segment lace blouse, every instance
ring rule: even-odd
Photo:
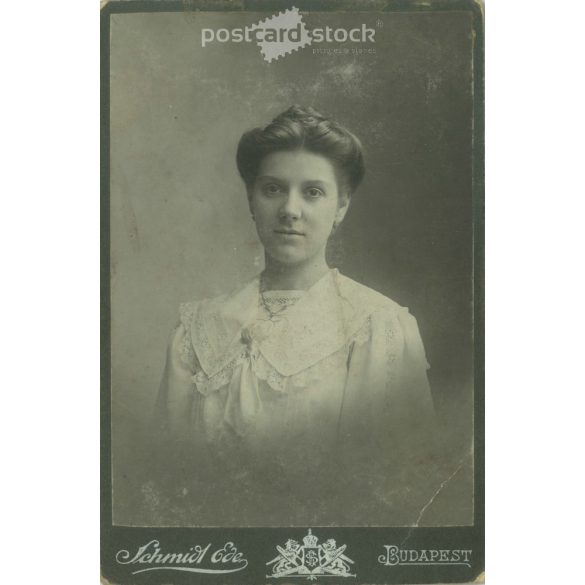
[[[433,417],[433,408],[426,372],[428,366],[415,318],[407,310],[388,298],[342,275],[336,270],[331,270],[307,291],[273,291],[260,293],[259,277],[237,292],[212,299],[184,303],[180,307],[180,322],[172,334],[162,389],[170,430],[186,437],[196,437],[217,453],[242,448],[253,455],[295,453],[306,463],[307,453],[327,455],[336,446],[351,444],[391,450],[396,439],[428,427]]]

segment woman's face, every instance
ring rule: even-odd
[[[279,151],[269,154],[262,160],[257,177],[250,193],[250,208],[253,214],[259,237],[268,255],[282,264],[300,264],[325,254],[325,248],[334,224],[341,222],[347,210],[349,199],[340,193],[334,167],[326,157],[301,149],[293,151]]]

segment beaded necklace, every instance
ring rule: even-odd
[[[265,283],[263,274],[260,278],[259,296],[261,304],[269,315],[269,320],[272,321],[278,320],[279,316],[298,300],[298,298],[290,298],[284,297],[276,301],[276,304],[282,305],[275,311],[270,302],[266,298],[264,294]]]

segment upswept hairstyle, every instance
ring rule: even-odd
[[[312,108],[294,105],[275,118],[265,128],[256,128],[244,133],[239,142],[236,157],[238,170],[248,190],[251,189],[257,176],[262,159],[272,152],[302,148],[325,157],[330,160],[336,170],[341,189],[350,195],[357,189],[365,174],[365,168],[361,143],[355,135],[334,121],[323,116]]]

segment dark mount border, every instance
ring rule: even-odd
[[[140,584],[199,583],[255,585],[266,582],[264,562],[274,556],[274,545],[293,536],[301,539],[306,529],[296,528],[135,528],[112,525],[110,402],[111,398],[110,275],[110,202],[109,197],[110,175],[109,121],[110,115],[110,15],[118,13],[199,11],[265,11],[274,12],[295,6],[302,11],[343,11],[422,12],[464,11],[472,13],[474,38],[473,51],[473,154],[474,338],[474,514],[475,524],[468,527],[408,528],[382,528],[352,527],[312,529],[347,545],[357,565],[360,583],[454,583],[471,582],[484,571],[485,492],[484,487],[485,453],[484,440],[484,256],[485,252],[484,233],[484,42],[483,5],[476,0],[232,0],[110,0],[101,10],[101,339],[101,564],[103,581],[118,584]],[[212,542],[219,547],[229,540],[236,543],[249,561],[248,569],[239,573],[218,576],[182,573],[156,572],[131,576],[129,571],[115,562],[115,553],[122,548],[136,548],[154,538],[160,538],[167,550],[183,550],[194,544]],[[391,570],[375,563],[378,555],[383,553],[381,543],[396,544],[408,542],[408,548],[473,549],[472,567],[395,567]],[[326,578],[324,582],[333,585],[338,583],[355,584],[355,579]]]

